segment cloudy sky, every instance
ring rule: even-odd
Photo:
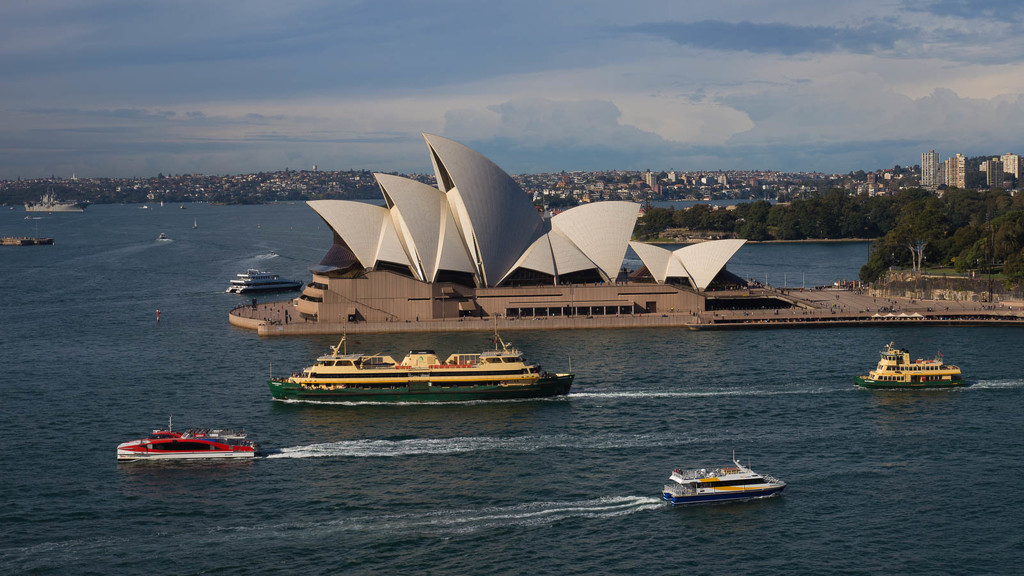
[[[462,0],[400,1],[34,0],[0,2],[0,179],[47,176],[151,176],[160,172],[220,174],[307,168],[428,172],[430,164],[420,133],[438,133],[474,147],[509,172],[609,169],[765,169],[837,172],[917,164],[923,151],[934,148],[942,155],[1024,153],[1024,13],[1020,0],[777,0],[664,1]]]

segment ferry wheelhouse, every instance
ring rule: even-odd
[[[913,362],[907,349],[897,349],[891,341],[880,354],[881,358],[876,368],[866,376],[858,376],[854,378],[855,384],[862,387],[880,389],[905,389],[940,388],[966,386],[966,382],[962,376],[960,368],[954,365],[945,364],[941,352],[935,359],[918,359]]]
[[[551,374],[542,371],[540,366],[524,359],[521,352],[495,336],[495,350],[478,353],[454,353],[443,360],[432,350],[412,350],[399,361],[388,355],[349,354],[344,348],[345,337],[326,355],[319,357],[314,364],[286,378],[271,378],[268,383],[274,399],[356,402],[375,401],[450,401],[547,397],[568,394],[574,378],[573,373]]]
[[[168,430],[155,430],[146,438],[122,443],[117,446],[117,461],[165,460],[254,459],[257,449],[257,444],[248,438],[247,434],[243,431],[216,429],[191,429],[181,432],[173,431],[169,422]]]
[[[711,469],[674,470],[670,477],[672,483],[665,486],[663,492],[663,498],[675,505],[719,502],[726,501],[739,501],[772,496],[781,493],[787,484],[771,476],[759,474],[744,466],[733,457],[734,466]]]

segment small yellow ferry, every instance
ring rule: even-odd
[[[944,363],[941,353],[935,359],[919,359],[911,361],[909,352],[905,349],[897,349],[891,341],[881,354],[881,358],[876,368],[866,376],[858,376],[854,378],[855,384],[861,387],[879,389],[907,389],[938,388],[966,386],[959,367]]]

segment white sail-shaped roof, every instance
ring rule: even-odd
[[[526,268],[554,276],[556,273],[554,260],[549,235],[545,234],[536,240],[512,267],[506,276],[510,275],[517,269],[522,268]]]
[[[675,254],[672,254],[672,256],[669,260],[665,274],[666,279],[669,278],[689,278],[690,276],[683,264]]]
[[[628,244],[632,247],[653,277],[659,283],[664,283],[668,274],[669,262],[674,261],[681,269],[681,264],[674,256],[673,252],[664,248],[650,244],[635,241]]]
[[[390,221],[390,214],[387,208],[361,202],[334,200],[316,200],[307,202],[345,242],[364,268],[372,268],[376,261],[382,230],[385,220]]]
[[[449,211],[446,195],[433,187],[411,179],[385,174],[374,174],[390,206],[395,226],[419,279],[430,282],[435,279],[439,264],[443,262],[446,269],[473,273],[474,270],[459,236]]]
[[[728,239],[704,242],[683,247],[674,252],[675,257],[682,263],[697,289],[702,291],[706,289],[713,279],[725,266],[728,261],[746,241],[741,239]]]
[[[585,255],[572,241],[556,230],[553,230],[547,234],[555,261],[555,266],[558,274],[563,275],[586,270],[599,268],[598,265]]]
[[[375,263],[381,261],[405,265],[412,267],[412,264],[398,235],[394,221],[390,218],[384,218],[379,238],[379,242],[375,259]]]
[[[435,277],[438,271],[444,270],[464,272],[475,274],[476,270],[470,257],[454,216],[447,204],[442,221],[440,245],[434,270]],[[429,280],[434,281],[434,275]]]
[[[486,158],[463,145],[438,136],[424,135],[437,178],[438,189],[408,178],[376,173],[388,207],[350,201],[322,200],[308,202],[342,240],[364,269],[373,269],[381,262],[409,267],[415,278],[434,283],[442,271],[472,274],[478,286],[497,286],[521,267],[555,277],[593,270],[610,281],[616,278],[627,248],[630,243],[657,282],[663,283],[672,278],[689,278],[697,289],[704,290],[744,242],[740,240],[711,241],[670,252],[662,248],[629,240],[640,206],[630,202],[599,202],[571,208],[547,221],[542,219],[525,193],[511,177]]]
[[[522,257],[517,261],[506,275],[506,278],[511,275],[519,268],[526,268],[555,276],[568,274],[585,270],[598,269],[597,265],[586,256],[573,242],[557,231],[552,230],[536,240]]]
[[[632,202],[609,201],[581,205],[562,212],[551,219],[552,229],[570,239],[589,259],[595,263],[606,278],[613,281],[617,276],[625,255],[628,242],[634,228],[640,205]]]
[[[515,263],[529,248],[541,234],[542,220],[527,195],[511,177],[488,159],[466,146],[439,136],[423,134],[431,154],[440,190],[449,193],[449,202],[485,285],[493,286],[509,272]]]

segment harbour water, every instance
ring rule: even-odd
[[[1023,503],[1013,482],[1024,472],[1024,333],[1015,327],[923,328],[915,326],[704,332],[671,329],[514,333],[508,338],[547,369],[574,369],[577,383],[568,397],[537,401],[418,405],[322,405],[271,401],[266,375],[298,370],[335,341],[318,337],[264,339],[227,325],[227,310],[251,297],[223,294],[229,278],[254,266],[304,281],[330,244],[330,230],[302,203],[258,206],[92,206],[83,214],[53,214],[28,222],[23,210],[0,212],[0,234],[54,236],[56,245],[0,249],[0,341],[4,362],[1,438],[0,574],[503,573],[708,573],[739,569],[755,573],[1016,573],[1024,560]],[[268,453],[252,462],[116,464],[114,446],[165,424],[172,413],[176,427],[244,427]],[[867,244],[745,245],[729,267],[737,274],[781,285],[783,268],[790,286],[854,278],[867,253]],[[734,450],[745,463],[788,482],[785,496],[742,504],[671,508],[659,495],[672,468],[726,465]],[[856,389],[851,378],[876,364],[878,351],[892,339],[919,357],[941,352],[975,384],[965,390],[884,392]],[[400,354],[410,348],[433,348],[442,354],[483,349],[491,342],[484,334],[360,335],[349,349]]]

